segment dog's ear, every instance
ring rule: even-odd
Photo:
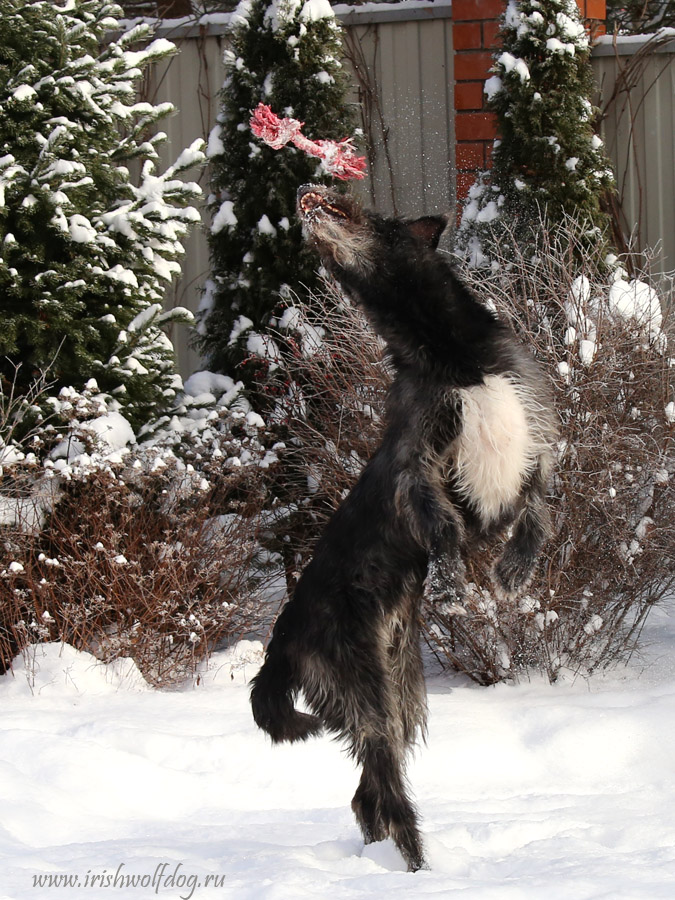
[[[407,222],[407,227],[410,233],[435,250],[438,246],[440,238],[448,223],[447,217],[442,215],[435,216],[427,216]]]

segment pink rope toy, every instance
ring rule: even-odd
[[[337,178],[343,180],[364,178],[367,163],[365,157],[356,156],[351,137],[340,141],[326,140],[311,141],[300,132],[304,123],[292,118],[279,118],[267,104],[259,103],[258,107],[251,113],[250,126],[254,134],[274,150],[280,149],[290,142],[307,154],[321,159],[327,172]]]

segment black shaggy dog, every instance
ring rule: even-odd
[[[304,186],[298,193],[298,211],[308,239],[348,296],[360,305],[386,343],[395,373],[387,401],[387,423],[382,443],[345,501],[333,515],[295,589],[276,622],[263,667],[253,681],[251,697],[255,722],[277,742],[303,740],[325,729],[347,740],[351,752],[363,769],[352,807],[367,843],[392,837],[412,871],[425,866],[417,813],[406,791],[405,757],[426,721],[426,696],[419,642],[420,603],[427,575],[433,565],[435,591],[441,580],[443,600],[461,596],[463,569],[459,550],[473,539],[512,528],[494,572],[497,589],[510,596],[528,581],[548,529],[545,495],[555,433],[546,387],[534,362],[504,323],[472,294],[435,249],[447,220],[433,216],[411,221],[387,219],[361,209],[353,199],[320,186]],[[294,701],[301,690],[311,714],[295,710]]]

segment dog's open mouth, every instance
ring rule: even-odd
[[[305,216],[311,216],[321,212],[338,219],[345,220],[349,219],[348,213],[334,202],[330,200],[323,194],[317,191],[308,190],[299,199],[299,206],[301,213]]]

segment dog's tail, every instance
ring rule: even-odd
[[[305,740],[320,733],[322,729],[321,720],[316,716],[300,712],[294,708],[294,700],[299,686],[288,658],[284,651],[273,638],[268,648],[265,663],[252,682],[251,693],[251,702],[254,720],[259,727],[268,733],[274,742]]]

